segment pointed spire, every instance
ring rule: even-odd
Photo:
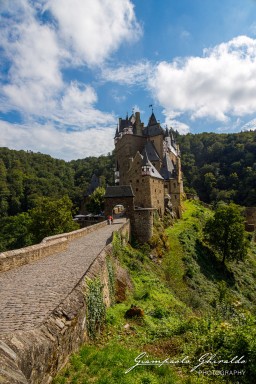
[[[157,125],[158,124],[155,116],[153,112],[152,113],[149,119],[148,126]]]
[[[119,133],[118,128],[118,124],[117,126],[115,135],[115,139],[117,137]]]

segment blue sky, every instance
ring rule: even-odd
[[[113,149],[113,138],[118,118],[132,113],[133,109],[141,112],[143,121],[147,123],[151,110],[148,105],[153,104],[156,116],[163,126],[168,125],[183,133],[213,132],[226,133],[256,128],[256,0],[60,0],[1,0],[0,8],[0,146],[46,153],[54,157],[68,160],[106,154]]]

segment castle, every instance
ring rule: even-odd
[[[105,214],[110,214],[116,204],[122,204],[125,206],[127,215],[131,220],[132,228],[134,228],[135,235],[141,242],[148,241],[144,239],[152,237],[153,214],[157,211],[161,218],[167,210],[177,217],[181,217],[181,202],[183,194],[183,187],[179,146],[177,144],[174,138],[172,129],[163,129],[156,119],[153,110],[146,127],[140,118],[140,112],[133,113],[128,119],[128,114],[125,119],[120,118],[115,137],[115,155],[116,159],[115,182],[115,187],[107,187],[105,198]]]

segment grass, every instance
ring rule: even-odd
[[[255,289],[256,266],[255,257],[256,247],[252,246],[247,259],[244,263],[229,263],[226,269],[220,268],[217,258],[203,242],[202,225],[213,213],[196,202],[187,201],[184,206],[183,218],[164,231],[161,223],[156,221],[155,243],[159,239],[162,248],[160,254],[158,248],[145,246],[135,250],[129,245],[122,247],[117,236],[114,240],[114,253],[124,267],[128,270],[133,282],[134,288],[125,302],[114,305],[107,310],[105,327],[100,338],[89,345],[84,345],[77,354],[73,355],[65,369],[54,379],[53,383],[88,383],[127,384],[132,383],[173,384],[199,384],[216,383],[216,377],[190,372],[191,366],[202,354],[218,352],[221,356],[231,357],[234,355],[245,354],[248,361],[246,367],[247,375],[239,378],[239,383],[250,383],[256,380],[256,371],[254,367],[256,359]],[[188,355],[193,361],[189,366],[185,364],[171,364],[159,366],[139,366],[125,375],[125,371],[134,364],[134,360],[141,352],[147,352],[149,360],[172,358],[179,359]],[[143,318],[125,319],[125,313],[134,304],[144,311]],[[217,376],[218,383],[232,383],[233,377]],[[212,369],[211,365],[204,369]]]

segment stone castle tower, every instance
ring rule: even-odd
[[[122,203],[122,198],[130,198],[129,203],[129,211],[127,213],[131,220],[133,226],[138,229],[143,222],[144,229],[148,221],[152,221],[153,211],[157,211],[161,218],[164,214],[165,210],[170,211],[177,217],[181,217],[181,203],[183,192],[183,187],[179,147],[174,139],[172,130],[163,129],[152,111],[147,126],[142,123],[140,117],[140,111],[133,114],[125,119],[119,119],[119,123],[115,135],[115,146],[116,164],[115,179],[116,187],[107,187],[106,196],[106,211],[110,210],[111,204],[118,203]],[[133,201],[131,204],[131,197]]]

